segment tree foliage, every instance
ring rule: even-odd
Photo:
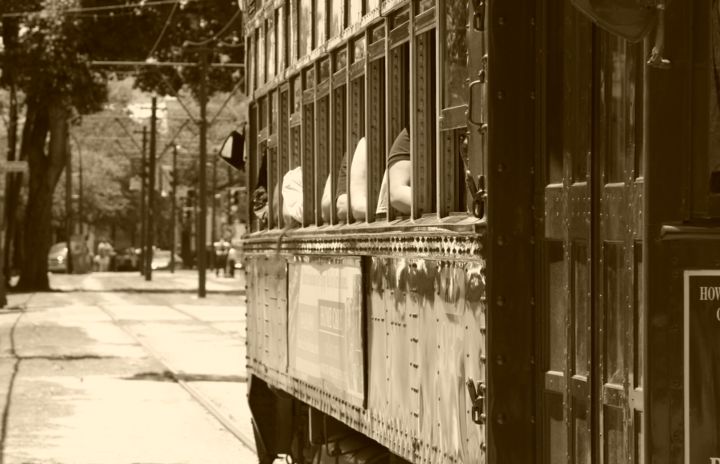
[[[69,141],[69,122],[79,115],[100,111],[107,102],[107,77],[129,72],[135,74],[139,88],[161,94],[175,94],[184,86],[196,95],[200,76],[196,67],[115,69],[92,66],[92,60],[129,60],[192,61],[196,58],[182,45],[187,41],[201,41],[226,30],[223,41],[242,43],[239,23],[226,27],[237,11],[235,0],[187,0],[173,4],[154,5],[146,0],[0,0],[0,13],[4,14],[2,23],[3,45],[3,73],[0,85],[24,92],[25,121],[20,142],[20,159],[28,159],[30,168],[24,231],[24,249],[19,286],[26,290],[42,290],[48,288],[46,257],[51,238],[52,197],[67,160]],[[209,93],[231,90],[240,77],[235,70],[213,69],[209,81]],[[118,206],[121,210],[129,201],[123,193],[98,190],[98,204]],[[242,61],[242,47],[212,52],[211,61]],[[97,169],[98,178],[107,178],[102,161],[94,162],[103,154],[89,154],[86,162],[88,171]],[[96,9],[119,4],[131,6],[123,9]],[[107,216],[116,216],[119,210],[108,207]]]

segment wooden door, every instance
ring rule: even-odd
[[[567,1],[542,5],[543,26],[539,44],[544,60],[540,75],[540,143],[536,162],[537,184],[536,219],[539,308],[539,414],[541,418],[538,443],[545,463],[642,463],[642,427],[642,336],[643,307],[641,266],[642,196],[642,54],[639,48],[598,29]]]

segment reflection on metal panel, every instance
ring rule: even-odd
[[[286,372],[288,362],[287,337],[287,292],[286,261],[281,258],[253,258],[246,260],[246,277],[248,285],[247,295],[248,303],[247,329],[248,333],[248,355],[251,361],[260,363],[279,372]]]
[[[359,258],[314,258],[310,260],[289,263],[289,323],[288,328],[290,373],[294,377],[317,387],[332,395],[361,407],[364,399],[362,316],[362,277]]]
[[[382,416],[381,424],[391,436],[395,430],[405,433],[395,437],[397,447],[404,456],[412,456],[419,462],[450,462],[481,463],[485,461],[482,444],[485,440],[485,426],[473,423],[470,413],[472,407],[464,383],[469,379],[479,382],[485,382],[485,313],[481,298],[484,294],[485,280],[482,263],[441,261],[414,259],[372,258],[370,270],[371,292],[369,299],[369,407],[374,417]]]

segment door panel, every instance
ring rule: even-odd
[[[636,429],[642,422],[641,370],[644,355],[641,347],[644,312],[641,269],[642,203],[642,130],[638,130],[643,82],[641,49],[594,27],[591,23],[567,2],[548,2],[541,7],[544,24],[541,43],[545,62],[540,78],[542,85],[540,123],[543,141],[537,161],[539,176],[538,220],[539,266],[542,323],[540,330],[543,390],[540,394],[543,454],[545,463],[641,463],[641,434]]]

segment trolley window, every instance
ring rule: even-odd
[[[319,175],[318,179],[322,187],[319,210],[323,224],[336,224],[347,219],[347,178],[346,135],[347,131],[346,120],[346,84],[347,50],[343,46],[332,54],[331,71],[331,76],[325,81],[321,80],[318,90],[319,106],[324,105],[324,101],[328,101],[328,131],[327,176]],[[340,209],[340,220],[337,214]],[[319,65],[322,69],[323,62]]]
[[[388,112],[386,144],[388,148],[386,163],[387,167],[387,197],[379,201],[386,201],[388,218],[392,221],[396,216],[409,217],[411,205],[411,190],[410,129],[409,119],[410,101],[410,79],[409,8],[404,8],[392,16],[389,21],[391,29],[389,36],[390,48],[388,60],[389,66],[387,78],[389,107]],[[408,143],[405,151],[401,151],[400,147],[406,139]]]
[[[255,68],[254,59],[254,48],[252,38],[252,36],[247,36],[245,48],[247,52],[245,61],[246,63],[246,75],[247,77],[244,84],[245,88],[245,92],[248,96],[254,88],[254,79],[255,81],[254,72]]]
[[[289,0],[286,6],[289,6],[287,18],[288,22],[288,46],[289,50],[288,57],[288,65],[295,65],[298,56],[299,44],[298,38],[299,34],[299,6],[300,0]]]
[[[256,34],[257,42],[257,58],[258,82],[258,86],[262,86],[266,81],[267,68],[267,64],[265,46],[265,36],[264,27],[259,27]]]
[[[355,160],[357,147],[366,146],[365,133],[366,122],[365,118],[366,108],[366,85],[365,72],[366,40],[364,35],[355,39],[349,48],[352,52],[351,64],[349,72],[349,82],[350,80],[348,111],[349,140],[347,156],[348,180],[348,222],[361,222],[366,220],[366,213],[367,203],[364,196],[356,195],[353,179],[361,177],[366,171],[366,161],[361,159]],[[362,156],[358,151],[357,155]]]
[[[278,93],[275,91],[270,94],[269,99],[270,112],[269,117],[269,134],[267,146],[267,167],[267,216],[268,228],[275,228],[278,224],[278,180],[278,114],[279,110],[278,105]]]
[[[299,6],[299,13],[298,20],[299,24],[298,31],[298,57],[303,57],[310,54],[312,47],[311,39],[312,37],[312,5],[311,0],[298,0]]]
[[[270,16],[266,21],[266,43],[267,49],[266,53],[267,69],[267,80],[270,81],[275,76],[277,63],[276,60],[276,49],[277,43],[276,41],[274,17]]]
[[[280,7],[275,12],[277,53],[277,70],[278,74],[282,73],[287,65],[287,51],[288,45],[287,34],[286,7]]]
[[[354,24],[360,21],[363,15],[363,6],[364,2],[356,0],[347,0],[349,8],[348,15],[348,24]]]
[[[462,0],[450,0],[444,3],[444,10],[439,16],[445,20],[440,22],[442,28],[440,32],[442,46],[440,64],[443,82],[441,95],[442,113],[440,131],[440,158],[438,180],[440,194],[438,207],[440,216],[446,216],[453,212],[468,212],[462,151],[467,139],[467,119],[466,114],[467,104],[468,56],[469,4]]]
[[[303,72],[302,118],[302,158],[301,162],[302,178],[302,220],[301,222],[303,226],[308,226],[315,223],[314,179],[315,175],[315,135],[314,131],[315,119],[315,104],[314,99],[315,69],[313,65]]]
[[[316,111],[315,124],[316,124],[315,133],[315,161],[316,165],[315,174],[315,187],[314,191],[315,199],[315,224],[320,225],[329,221],[329,216],[326,220],[323,216],[323,198],[325,187],[330,170],[330,113],[329,91],[330,77],[330,59],[326,57],[319,62],[317,66],[317,81],[315,111]]]
[[[436,213],[436,126],[437,117],[436,92],[436,32],[435,28],[428,29],[418,20],[414,33],[413,70],[414,76],[411,93],[413,99],[410,114],[411,121],[412,161],[414,187],[412,191],[413,195],[413,217],[418,218],[427,213]],[[426,2],[419,1],[415,12],[419,20],[420,14],[426,17],[433,14]],[[429,23],[434,26],[434,21]]]
[[[386,78],[385,73],[385,25],[381,24],[369,31],[370,48],[369,53],[369,62],[367,66],[367,87],[368,91],[367,100],[367,176],[366,217],[369,222],[385,217],[385,211],[377,215],[378,200],[386,166],[386,136],[385,121],[386,109],[385,105],[387,96],[385,89]]]
[[[329,38],[333,38],[339,36],[345,26],[345,22],[344,18],[345,14],[345,0],[331,0],[330,22],[329,33]]]
[[[289,127],[290,105],[290,91],[286,85],[280,91],[278,115],[278,151],[279,153],[277,166],[278,168],[277,184],[273,193],[273,201],[277,200],[277,221],[279,227],[281,228],[287,225],[282,214],[283,208],[283,200],[281,190],[284,177],[288,172],[290,168],[290,136]]]
[[[313,17],[315,18],[315,22],[313,30],[313,41],[312,48],[315,49],[327,40],[327,20],[328,18],[326,0],[313,0],[314,8]]]

